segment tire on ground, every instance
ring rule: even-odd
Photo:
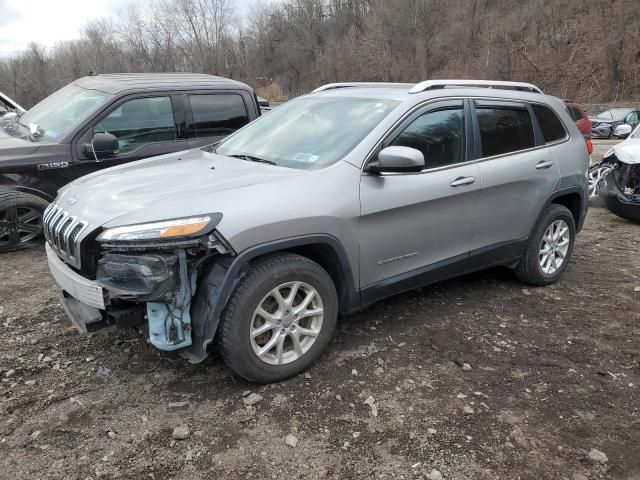
[[[514,270],[516,277],[523,282],[536,286],[544,286],[555,282],[562,274],[566,268],[570,260],[574,245],[576,233],[575,228],[575,221],[573,215],[565,206],[557,204],[550,204],[543,212],[536,225],[533,233],[528,240],[524,253],[519,263]],[[564,220],[567,224],[569,228],[569,247],[566,254],[565,259],[561,266],[553,274],[545,274],[540,264],[539,255],[543,236],[550,225],[557,220]]]
[[[8,208],[22,207],[31,208],[38,211],[42,214],[49,204],[45,199],[32,194],[11,190],[2,189],[0,192],[0,220],[4,218],[5,212]],[[0,253],[5,253],[33,247],[41,243],[44,237],[41,235],[36,239],[20,244],[7,244],[7,239],[0,238]]]
[[[259,383],[270,383],[291,377],[307,369],[322,353],[329,342],[337,321],[338,311],[338,299],[335,286],[330,276],[320,265],[305,257],[295,254],[283,253],[265,257],[254,263],[233,292],[222,315],[221,322],[217,335],[217,346],[225,363],[233,372],[249,381]],[[280,365],[270,365],[259,358],[253,350],[250,339],[250,331],[254,313],[262,299],[273,289],[282,284],[295,281],[303,281],[315,289],[319,294],[323,304],[324,316],[320,333],[307,352],[291,363]]]

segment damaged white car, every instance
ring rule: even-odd
[[[606,152],[601,163],[593,166],[589,171],[590,179],[590,186],[593,194],[602,196],[606,206],[611,212],[620,217],[635,222],[640,222],[640,126],[637,126],[625,140]]]

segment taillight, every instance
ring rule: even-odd
[[[586,142],[589,155],[591,155],[593,152],[593,144],[591,139],[586,139]]]

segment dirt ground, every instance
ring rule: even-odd
[[[25,479],[199,479],[434,478],[455,479],[640,479],[640,226],[628,223],[599,208],[592,208],[575,248],[573,260],[559,284],[544,288],[530,288],[518,283],[506,269],[494,269],[407,293],[377,304],[358,315],[342,319],[328,351],[308,373],[274,385],[255,386],[233,377],[215,357],[198,366],[187,364],[176,355],[159,352],[134,331],[108,329],[80,337],[72,329],[57,301],[57,290],[48,273],[43,249],[6,255],[0,259],[0,320],[4,331],[0,365],[0,478]],[[608,456],[606,464],[589,460],[588,454],[594,447]],[[246,407],[247,392],[259,394],[263,400]],[[182,439],[174,439],[174,427],[187,426]]]

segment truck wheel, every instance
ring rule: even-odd
[[[268,383],[288,378],[305,370],[319,357],[329,341],[336,324],[338,311],[338,300],[335,286],[331,278],[323,268],[308,258],[293,254],[279,254],[262,259],[254,264],[235,289],[224,310],[217,340],[223,361],[235,373],[251,382]]]
[[[42,216],[48,205],[47,201],[37,196],[23,192],[4,190],[0,190],[0,254],[32,247],[40,243],[43,237],[43,231]]]
[[[526,283],[537,286],[548,285],[555,282],[565,270],[570,260],[575,240],[575,224],[573,216],[566,207],[556,204],[551,204],[544,211],[537,225],[533,234],[529,239],[524,253],[515,271],[517,278]]]

